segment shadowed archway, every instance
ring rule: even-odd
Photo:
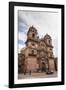
[[[46,72],[46,64],[43,62],[42,61],[41,68],[42,72]]]

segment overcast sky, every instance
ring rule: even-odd
[[[40,38],[45,36],[45,34],[49,34],[52,38],[52,43],[54,47],[53,49],[55,57],[56,56],[58,56],[58,29],[59,29],[58,25],[59,27],[58,22],[59,21],[58,18],[59,16],[57,12],[56,13],[54,12],[43,12],[45,11],[41,12],[28,11],[24,11],[20,10],[18,12],[18,50],[20,51],[21,48],[25,47],[25,42],[27,37],[26,36],[28,30],[31,25],[32,27],[32,25],[37,29],[38,33],[38,34]]]

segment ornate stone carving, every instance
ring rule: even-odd
[[[22,72],[31,72],[29,71],[33,72],[37,72],[38,71],[39,73],[39,70],[42,71],[46,72],[51,71],[55,72],[54,71],[56,70],[57,72],[57,59],[54,57],[53,52],[52,40],[51,36],[47,34],[42,38],[40,39],[38,35],[37,30],[35,27],[31,26],[28,31],[27,34],[26,46],[25,49],[22,49],[20,55],[18,55],[18,61],[20,66],[19,67],[20,70],[18,71],[22,70]]]

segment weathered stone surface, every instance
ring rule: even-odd
[[[37,29],[34,28],[36,27],[31,26],[33,27],[30,27],[27,33],[26,47],[21,49],[21,53],[19,54],[18,55],[18,70],[21,74],[22,71],[22,73],[33,72],[50,72],[48,71],[52,72],[50,71],[54,72],[57,71],[57,64],[58,66],[57,61],[58,59],[55,58],[53,54],[53,52],[52,39],[50,35],[46,34],[45,37],[44,37],[40,39],[38,36]]]

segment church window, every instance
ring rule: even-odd
[[[52,48],[50,48],[50,51],[52,51]]]
[[[36,50],[32,50],[32,54],[37,54],[37,51]]]
[[[51,40],[49,38],[48,43],[51,44]]]
[[[32,50],[32,54],[34,54],[34,50]]]
[[[35,46],[34,42],[33,44],[32,42],[32,46]]]
[[[33,39],[35,36],[34,32],[32,35]]]

